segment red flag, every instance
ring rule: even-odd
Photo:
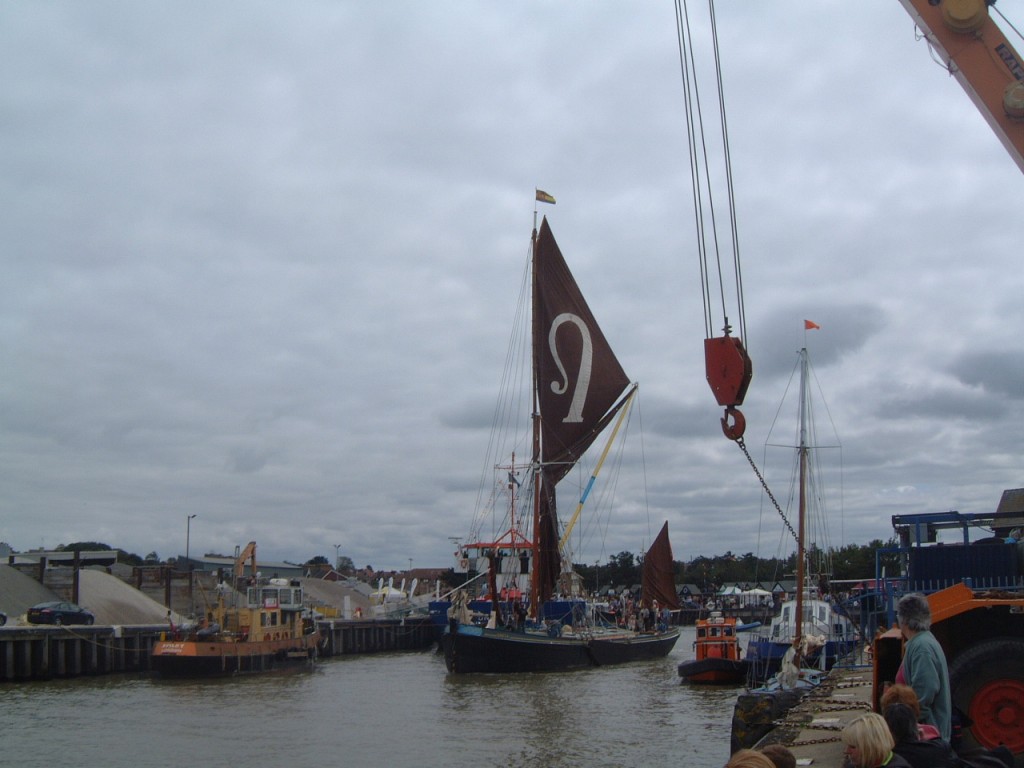
[[[805,322],[805,330],[820,329],[820,325],[809,320],[805,319],[804,324]]]

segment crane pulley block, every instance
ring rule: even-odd
[[[720,337],[705,338],[706,377],[719,405],[727,407],[741,405],[752,377],[752,363],[740,339],[728,335]]]
[[[721,420],[723,433],[731,440],[741,441],[745,428],[745,420],[742,413],[735,406],[742,404],[752,376],[752,362],[741,341],[737,338],[726,335],[721,337],[705,338],[706,378],[719,404],[725,407],[725,414]]]

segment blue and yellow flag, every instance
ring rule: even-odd
[[[549,194],[541,190],[537,189],[536,192],[536,201],[552,204],[556,204],[555,198]]]

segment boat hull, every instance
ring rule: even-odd
[[[752,669],[755,679],[764,680],[778,673],[785,653],[790,649],[792,644],[761,639],[753,639],[748,643],[746,661]],[[803,666],[826,670],[830,670],[840,659],[855,650],[857,643],[853,640],[828,640],[824,646],[813,651],[803,662]]]
[[[315,633],[300,638],[247,642],[236,642],[214,639],[206,640],[160,641],[155,644],[151,656],[152,669],[162,677],[172,678],[193,677],[212,677],[246,673],[256,673],[297,666],[309,665],[316,659],[319,635]]]
[[[594,638],[591,642],[591,654],[597,666],[612,665],[650,659],[663,658],[669,654],[677,642],[680,633],[678,628],[671,628],[662,632],[646,633],[620,638]]]
[[[706,658],[684,661],[678,665],[678,674],[684,680],[691,683],[702,684],[733,685],[746,683],[749,664],[744,660],[717,658]]]
[[[671,651],[679,635],[678,629],[647,635],[620,633],[598,639],[584,636],[563,637],[531,632],[520,632],[463,625],[449,628],[440,641],[448,670],[453,673],[509,673],[562,671],[664,657]]]

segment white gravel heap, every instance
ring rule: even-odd
[[[79,586],[80,604],[95,614],[97,624],[137,625],[150,625],[167,623],[167,608],[143,593],[116,577],[100,570],[84,569],[79,574]],[[172,616],[176,624],[184,623],[182,617],[175,613]]]

